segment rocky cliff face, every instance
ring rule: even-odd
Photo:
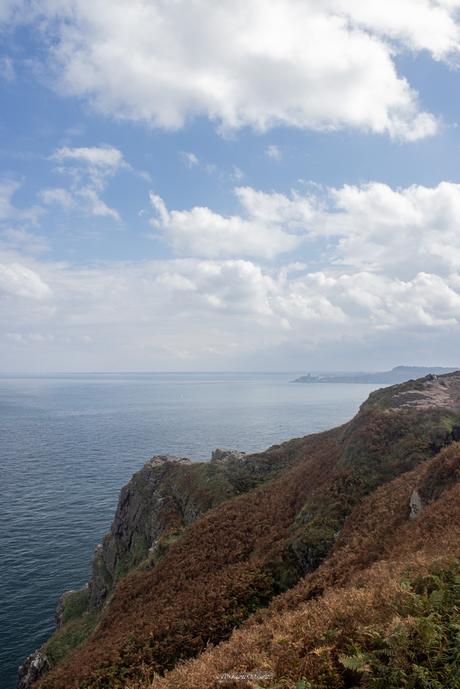
[[[256,455],[216,450],[211,462],[197,463],[173,457],[155,457],[145,465],[122,490],[112,529],[96,551],[92,577],[88,589],[65,596],[59,615],[60,628],[40,652],[43,666],[41,688],[67,689],[70,676],[75,687],[98,689],[139,679],[142,667],[155,674],[173,669],[178,660],[198,656],[209,643],[219,644],[229,637],[233,629],[268,605],[275,595],[288,596],[301,581],[306,581],[330,562],[347,532],[347,523],[380,491],[401,476],[410,477],[458,439],[460,424],[460,373],[438,378],[431,376],[373,393],[352,422],[330,432],[298,439]],[[415,525],[424,520],[433,503],[456,483],[458,462],[442,460],[410,478],[397,517]],[[372,513],[364,511],[364,534],[381,526],[391,533],[392,511],[374,527]],[[37,677],[26,668],[21,689],[35,683]],[[316,580],[311,592],[322,589]]]
[[[267,453],[262,461],[259,455],[250,455],[234,450],[217,448],[213,452],[209,463],[193,462],[189,459],[167,455],[155,456],[122,488],[114,520],[110,531],[96,548],[93,560],[92,577],[89,583],[89,602],[92,608],[100,609],[118,580],[140,564],[147,568],[152,567],[166,552],[187,526],[211,509],[225,500],[242,493],[275,476],[280,469],[289,465],[290,457],[277,457],[275,449]]]
[[[297,443],[293,441],[280,452],[276,447],[264,453],[249,455],[239,451],[219,448],[213,451],[210,462],[193,462],[189,459],[168,455],[158,455],[151,458],[121,490],[117,508],[110,531],[96,547],[93,558],[91,579],[81,591],[67,591],[59,599],[56,611],[56,633],[44,646],[29,656],[19,670],[18,689],[29,689],[69,652],[89,634],[97,623],[100,614],[120,579],[136,568],[151,569],[164,557],[168,550],[181,535],[185,528],[213,507],[232,497],[252,489],[264,481],[276,476],[278,472],[292,463],[297,457]],[[66,634],[71,638],[67,643]]]
[[[37,650],[26,659],[23,665],[19,668],[18,689],[28,689],[34,685],[38,680],[50,670],[51,666],[47,657],[41,650]]]
[[[192,464],[189,459],[170,456],[156,456],[147,462],[144,466],[121,491],[117,509],[110,532],[104,537],[102,544],[97,546],[93,560],[92,577],[89,583],[90,605],[96,609],[100,609],[117,580],[131,569],[153,554],[158,549],[160,537],[166,533],[172,534],[179,533],[182,528],[196,518],[205,507],[199,503],[195,494],[184,491],[182,476],[184,467]]]

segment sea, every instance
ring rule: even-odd
[[[89,578],[91,558],[95,547],[110,528],[120,489],[147,459],[156,454],[172,454],[198,460],[208,460],[214,448],[219,447],[250,451],[262,450],[274,444],[335,426],[351,418],[371,391],[379,386],[363,384],[293,384],[292,380],[304,372],[292,373],[144,373],[110,374],[0,375],[0,689],[16,689],[17,668],[28,655],[45,641],[54,630],[54,614],[58,598],[65,591],[83,586]]]

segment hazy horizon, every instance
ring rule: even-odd
[[[125,370],[46,370],[14,370],[10,371],[0,370],[0,377],[19,375],[19,376],[36,375],[147,375],[175,375],[224,374],[265,374],[280,375],[317,374],[348,374],[385,372],[401,366],[411,368],[433,368],[460,369],[460,367],[452,364],[409,364],[395,364],[384,369],[369,368],[341,369],[332,368],[324,369],[314,369],[306,367],[299,369],[273,369],[269,370],[261,369],[236,369],[232,370],[221,369],[179,370],[143,370],[139,369]]]

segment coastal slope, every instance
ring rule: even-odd
[[[213,687],[225,673],[266,669],[267,680],[258,680],[261,686],[294,686],[353,686],[342,682],[351,674],[354,684],[363,674],[340,663],[351,654],[345,641],[373,621],[358,613],[364,601],[382,600],[381,625],[389,618],[390,601],[410,568],[411,586],[441,557],[459,555],[460,536],[457,530],[460,450],[460,373],[431,376],[374,392],[362,406],[356,417],[342,427],[290,442],[257,455],[217,455],[211,463],[192,463],[160,457],[144,468],[122,492],[114,526],[96,555],[95,570],[83,602],[73,616],[64,609],[59,631],[40,652],[49,667],[35,685],[49,689],[125,687]],[[317,656],[336,674],[323,681],[314,661]],[[329,647],[308,660],[300,648]],[[88,627],[75,641],[71,632],[83,625],[90,620]],[[60,657],[49,655],[64,640]],[[346,608],[342,632],[337,620]],[[256,686],[249,679],[237,686]],[[456,564],[443,562],[444,571]],[[313,627],[312,619],[323,620]],[[324,610],[333,610],[329,619]]]

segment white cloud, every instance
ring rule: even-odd
[[[282,159],[282,152],[279,146],[272,144],[268,146],[267,147],[265,153],[268,158],[273,160],[278,161]]]
[[[460,233],[458,229],[458,219],[460,215],[460,184],[444,182],[432,188],[414,185],[405,189],[395,190],[384,184],[372,183],[358,187],[347,185],[330,191],[331,208],[329,212],[318,214],[314,224],[315,230],[320,234],[335,236],[338,242],[335,252],[335,260],[356,267],[404,277],[423,272],[449,274],[460,270]]]
[[[334,346],[338,358],[343,339],[356,343],[373,339],[374,343],[389,335],[415,343],[426,333],[434,333],[440,343],[448,333],[453,343],[460,331],[460,277],[421,273],[408,281],[368,272],[342,273],[328,269],[312,273],[298,265],[268,272],[252,261],[183,259],[132,263],[110,262],[91,267],[78,267],[48,262],[0,263],[0,293],[9,297],[2,300],[2,319],[0,323],[0,350],[13,357],[11,333],[33,357],[34,332],[46,336],[47,366],[73,367],[72,353],[77,352],[82,366],[96,366],[101,370],[138,367],[159,366],[166,362],[175,367],[182,358],[201,368],[256,353],[302,346],[305,353]],[[283,369],[292,365],[284,360]],[[43,357],[37,365],[44,368]]]
[[[11,58],[7,56],[0,58],[0,77],[4,79],[5,81],[10,82],[15,81],[16,75],[13,62]]]
[[[290,199],[280,194],[266,194],[247,187],[240,187],[234,190],[243,209],[243,215],[222,216],[206,207],[195,207],[188,211],[168,210],[159,195],[151,194],[150,199],[157,216],[151,222],[172,245],[175,251],[181,254],[206,257],[227,257],[252,256],[270,259],[281,253],[289,252],[298,247],[303,238],[295,234],[311,216],[311,210],[308,200],[294,198]]]
[[[21,250],[28,254],[39,254],[46,253],[50,247],[46,237],[26,230],[22,227],[11,227],[7,226],[0,231],[0,249],[9,250]]]
[[[241,182],[242,179],[244,179],[245,175],[244,171],[240,168],[238,166],[234,165],[231,172],[230,177],[231,180],[237,182]]]
[[[208,258],[248,256],[271,260],[280,254],[307,249],[307,240],[323,243],[322,261],[329,265],[411,279],[418,273],[449,275],[460,270],[460,233],[457,226],[460,213],[460,184],[444,182],[433,188],[416,185],[396,190],[383,183],[370,183],[359,186],[346,185],[340,188],[310,187],[307,194],[293,192],[289,195],[262,192],[249,187],[238,187],[234,190],[241,208],[240,214],[224,216],[206,207],[195,207],[189,210],[168,210],[161,198],[152,193],[150,197],[156,216],[151,222],[177,253]]]
[[[3,220],[11,218],[15,216],[17,211],[13,205],[12,201],[12,197],[21,186],[19,182],[15,180],[6,179],[1,181],[0,182],[0,220]]]
[[[278,298],[278,307],[291,322],[302,320],[332,321],[339,325],[342,331],[349,332],[354,330],[356,337],[373,329],[380,330],[409,330],[414,327],[434,327],[460,325],[460,293],[454,277],[445,279],[433,274],[419,273],[411,280],[404,281],[396,278],[365,272],[338,274],[329,271],[303,275],[285,285],[285,292]]]
[[[43,189],[39,195],[45,205],[57,205],[68,211],[79,210],[100,217],[109,217],[116,221],[120,221],[121,217],[116,209],[109,207],[101,197],[101,193],[105,190],[111,177],[115,176],[121,169],[127,169],[134,172],[125,160],[121,151],[112,146],[98,146],[94,147],[63,147],[58,149],[50,156],[50,160],[61,163],[58,172],[71,178],[71,184],[69,189],[58,187]]]
[[[181,158],[185,166],[189,168],[190,169],[199,165],[199,160],[197,156],[192,152],[187,152],[183,151],[185,152],[181,152]]]
[[[156,284],[161,287],[163,294],[174,306],[176,312],[190,313],[190,310],[196,311],[244,316],[261,316],[270,315],[272,311],[269,303],[270,293],[274,283],[270,276],[264,274],[260,267],[249,261],[241,260],[215,261],[187,260],[157,264]]]
[[[49,188],[42,190],[39,194],[40,199],[47,205],[55,204],[60,206],[68,210],[75,208],[75,201],[72,195],[69,191],[64,188]]]
[[[29,225],[36,225],[40,217],[43,213],[43,209],[36,205],[24,208],[17,207],[13,202],[13,198],[17,191],[21,188],[22,184],[19,180],[5,178],[7,179],[0,179],[0,222],[11,221],[15,221],[22,222]]]
[[[7,179],[0,188],[0,211],[4,226],[0,235],[0,355],[4,361],[18,361],[14,345],[20,343],[23,357],[35,357],[33,344],[43,344],[50,367],[70,368],[77,352],[83,368],[131,368],[133,360],[139,368],[176,367],[179,360],[200,368],[217,368],[270,350],[281,368],[291,367],[276,352],[288,352],[295,346],[305,352],[323,352],[327,348],[339,362],[342,342],[373,344],[377,351],[384,351],[383,343],[399,342],[409,358],[420,342],[429,337],[430,352],[449,343],[453,353],[460,334],[460,234],[456,226],[460,215],[460,185],[445,182],[431,188],[416,185],[397,190],[379,182],[328,190],[311,184],[307,193],[266,193],[245,186],[234,189],[240,210],[233,215],[225,215],[208,208],[169,210],[159,195],[151,194],[150,199],[155,215],[151,225],[179,254],[187,257],[153,261],[109,262],[81,267],[33,257],[32,244],[41,239],[8,220],[19,212],[12,200],[19,183]],[[98,188],[92,197],[92,188],[80,181],[71,192],[72,201],[88,207],[100,201]],[[43,201],[67,203],[66,195],[44,190]],[[264,265],[263,261],[284,253],[286,260]],[[111,214],[110,207],[92,207],[93,214]],[[310,252],[311,245],[315,249],[314,264]]]
[[[87,98],[100,113],[172,129],[181,127],[192,117],[206,116],[224,131],[249,126],[262,131],[279,124],[320,131],[348,127],[389,135],[398,139],[413,140],[434,134],[438,125],[433,116],[420,110],[417,95],[404,78],[398,75],[394,59],[395,50],[429,51],[434,59],[451,61],[459,55],[458,2],[446,0],[391,0],[383,5],[380,0],[275,0],[269,3],[258,0],[235,0],[231,3],[215,0],[163,2],[159,0],[133,0],[128,5],[120,0],[100,0],[94,4],[83,0],[46,0],[40,4],[41,27],[47,27],[49,61],[61,93]]]
[[[121,221],[121,216],[116,210],[108,206],[99,196],[96,190],[90,187],[83,187],[76,192],[77,197],[84,201],[86,206],[91,214],[100,217],[110,217],[117,221]]]
[[[77,147],[73,148],[67,147],[63,147],[56,150],[51,157],[52,160],[63,161],[69,160],[87,164],[91,167],[104,170],[104,174],[116,172],[122,165],[124,161],[122,153],[117,148],[110,146],[99,146],[95,147]]]
[[[12,263],[8,264],[0,263],[0,296],[7,295],[32,299],[42,299],[50,295],[51,291],[49,287],[41,278],[39,274],[24,265],[17,263]]]
[[[408,46],[414,50],[427,50],[438,60],[448,59],[453,54],[458,53],[460,42],[460,33],[456,12],[460,7],[458,0],[389,0],[383,3],[378,0],[332,0],[331,6],[350,18],[357,25],[388,38],[395,39],[403,45]]]

